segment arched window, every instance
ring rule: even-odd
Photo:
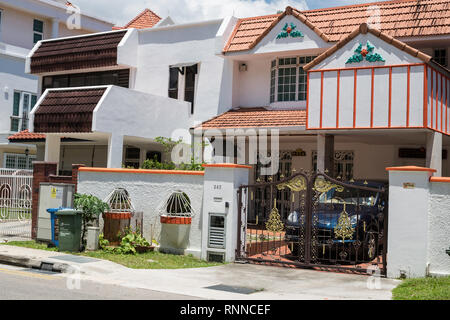
[[[191,201],[188,196],[184,192],[180,191],[176,191],[170,195],[166,202],[165,209],[167,216],[171,216],[192,217],[193,215],[191,204]]]

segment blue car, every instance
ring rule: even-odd
[[[337,192],[335,188],[321,195],[313,206],[312,221],[312,238],[317,239],[316,248],[318,259],[329,260],[348,260],[352,258],[361,261],[371,261],[378,256],[382,243],[379,235],[383,233],[384,219],[384,210],[386,202],[385,196],[386,192],[380,192],[386,188],[386,184],[381,182],[367,182],[357,181],[350,184],[362,187],[381,190],[378,192],[356,188],[345,188],[344,192]],[[299,213],[299,209],[289,214],[286,224],[286,241],[291,244],[292,255],[296,257],[299,255],[300,238],[306,238],[306,216]]]

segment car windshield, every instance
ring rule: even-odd
[[[373,192],[359,189],[360,190],[353,190],[353,192],[345,191],[342,193],[337,193],[335,187],[329,191],[320,195],[319,199],[319,203],[326,204],[331,204],[329,203],[338,204],[345,204],[358,205],[356,204],[367,206],[375,206],[378,197],[378,193]]]

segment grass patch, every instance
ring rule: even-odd
[[[191,255],[184,256],[182,255],[175,255],[156,252],[150,252],[142,254],[130,255],[108,253],[104,251],[97,251],[93,252],[71,253],[67,253],[69,254],[79,255],[83,256],[111,261],[133,269],[172,269],[195,268],[209,267],[222,265],[224,264],[209,262],[198,259]],[[46,244],[33,241],[20,241],[16,242],[1,243],[4,245],[16,246],[49,251],[58,251],[58,248],[48,248]]]
[[[441,277],[437,278],[427,277],[429,278],[417,279],[407,279],[402,282],[398,287],[393,290],[393,299],[396,300],[450,300],[450,277]]]

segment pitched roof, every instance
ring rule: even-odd
[[[54,90],[49,90],[37,107],[34,117],[34,133],[64,133],[87,132],[92,132],[92,125],[93,111],[105,93],[107,87],[97,87],[99,88],[76,89]]]
[[[85,36],[81,36],[44,41],[41,44],[33,54],[31,58],[31,73],[35,74],[49,72],[73,70],[98,67],[117,66],[117,48],[127,31],[123,31],[116,31]]]
[[[231,110],[201,124],[198,128],[205,129],[217,129],[240,128],[261,128],[284,127],[291,127],[306,126],[306,110],[270,110],[260,107],[258,108],[243,108]]]
[[[131,28],[140,29],[151,28],[157,24],[162,18],[160,17],[150,9],[146,9],[142,12],[128,23],[128,24],[123,27],[113,27],[113,30],[126,29]]]
[[[8,140],[11,142],[15,142],[32,141],[45,140],[46,137],[45,134],[31,133],[30,134],[29,130],[24,130],[8,137]]]
[[[310,24],[325,35],[330,42],[337,42],[344,38],[363,23],[377,23],[370,18],[379,16],[379,24],[377,28],[392,37],[426,36],[450,34],[450,0],[396,0],[328,8],[300,11],[288,7],[284,13],[259,17],[240,19],[237,24],[228,43],[223,52],[235,52],[249,50],[255,46],[279,20],[280,16],[287,15],[287,11],[291,10],[291,14],[299,17],[303,15],[306,20],[306,24],[311,28]]]
[[[367,23],[363,23],[351,33],[337,43],[333,46],[321,54],[312,61],[303,67],[304,70],[307,71],[321,62],[341,48],[346,44],[355,38],[358,34],[366,34],[369,32],[401,50],[402,50],[426,63],[430,62],[432,58],[431,56],[427,55],[420,51],[390,36],[385,33],[373,28],[369,27]]]

